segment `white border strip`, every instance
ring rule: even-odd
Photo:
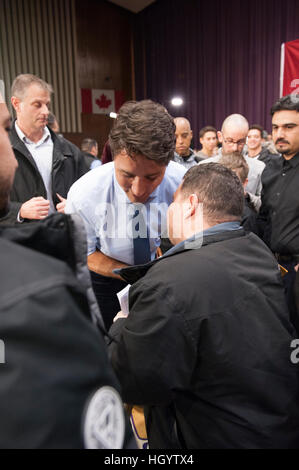
[[[284,76],[285,58],[285,43],[282,43],[281,48],[281,60],[280,77],[280,97],[284,96],[283,95]]]
[[[0,104],[5,102],[5,88],[4,81],[0,79]]]

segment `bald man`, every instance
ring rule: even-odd
[[[249,125],[247,119],[240,114],[232,114],[225,119],[222,125],[221,131],[217,131],[218,141],[222,144],[222,148],[219,151],[217,156],[209,158],[200,162],[201,164],[213,162],[218,162],[223,155],[234,153],[242,153],[245,145],[247,136],[249,129]],[[244,156],[249,167],[248,182],[245,189],[256,210],[259,210],[261,203],[261,191],[262,187],[261,178],[265,165],[263,162]]]
[[[197,164],[200,159],[197,158],[194,152],[190,147],[193,135],[190,123],[185,117],[179,117],[174,119],[176,127],[175,135],[176,137],[176,147],[174,155],[174,161],[181,164],[188,169]]]

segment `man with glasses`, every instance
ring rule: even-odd
[[[218,150],[218,155],[202,161],[200,164],[214,162],[218,162],[223,155],[234,153],[242,153],[245,145],[247,136],[249,129],[249,125],[247,119],[243,116],[239,114],[232,114],[225,119],[222,125],[221,131],[217,131],[218,141],[222,144],[222,148]],[[265,166],[263,162],[256,160],[254,160],[247,156],[245,158],[249,166],[248,183],[245,189],[256,209],[259,209],[260,205],[260,198],[262,186],[261,183],[261,176]]]

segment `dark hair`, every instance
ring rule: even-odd
[[[248,176],[249,171],[249,167],[245,159],[241,153],[230,153],[228,154],[222,155],[218,163],[222,165],[236,173],[242,183],[244,183],[246,180]]]
[[[214,132],[216,135],[217,137],[217,130],[212,126],[206,126],[200,130],[199,134],[199,138],[203,138],[206,133],[209,132]]]
[[[243,212],[244,198],[244,190],[238,176],[231,170],[218,163],[207,163],[191,167],[185,174],[181,188],[182,193],[187,196],[193,193],[197,194],[200,201],[203,205],[203,213],[210,223],[219,223],[227,221],[241,220]]]
[[[124,104],[120,109],[109,136],[109,142],[113,157],[124,149],[132,159],[137,155],[141,155],[162,165],[167,165],[173,157],[175,146],[175,128],[174,120],[163,106],[150,100],[144,100],[139,102],[132,101]]]
[[[276,112],[284,110],[296,111],[299,112],[299,94],[291,94],[281,98],[272,106],[271,111],[271,115],[273,116]]]
[[[84,138],[81,144],[81,150],[84,152],[90,152],[94,146],[95,148],[98,145],[96,140],[89,138]]]
[[[262,126],[258,124],[254,124],[249,127],[249,131],[252,130],[259,130],[260,132],[261,138],[263,138],[263,132],[264,130]]]

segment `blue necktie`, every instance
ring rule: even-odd
[[[134,216],[132,219],[133,246],[134,252],[134,264],[136,265],[145,264],[151,260],[150,243],[149,241],[146,220],[144,219],[142,211],[138,209],[136,209]],[[133,236],[137,234],[139,236]],[[138,216],[138,219],[135,218]]]

